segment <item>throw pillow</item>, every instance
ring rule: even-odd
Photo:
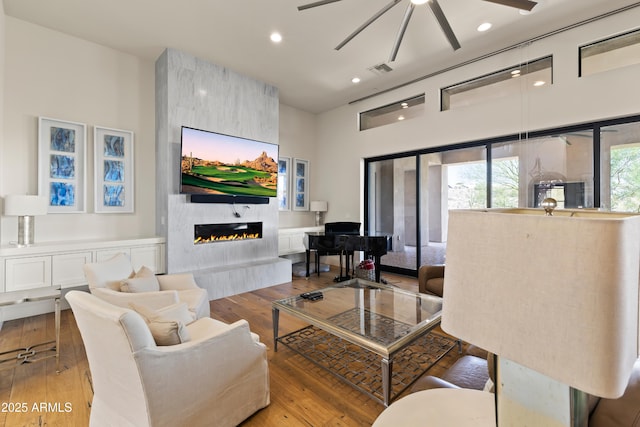
[[[187,303],[177,303],[157,310],[156,313],[164,318],[173,320],[181,322],[187,325],[191,323],[196,320],[195,313],[191,312],[188,307]]]
[[[136,272],[134,277],[138,278],[143,277],[155,277],[155,273],[149,267],[143,266]]]
[[[187,329],[183,321],[167,317],[148,307],[130,302],[130,307],[141,315],[146,322],[155,341],[158,346],[165,346],[178,344],[188,342],[191,338]]]
[[[123,253],[119,253],[105,261],[93,263],[85,264],[83,268],[85,274],[91,287],[106,288],[116,291],[120,291],[121,281],[125,278],[133,277],[135,273],[127,256]]]
[[[148,292],[156,292],[160,290],[159,282],[154,274],[150,277],[138,277],[130,278],[126,279],[121,282],[120,291],[129,293]]]

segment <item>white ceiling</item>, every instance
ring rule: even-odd
[[[387,62],[409,0],[403,0],[365,30],[338,52],[333,48],[391,0],[345,0],[298,12],[297,7],[314,0],[3,0],[6,15],[53,29],[153,61],[168,47],[175,48],[278,87],[282,103],[314,113],[326,111],[354,100],[537,36],[625,6],[640,4],[629,0],[541,0],[530,15],[521,15],[517,9],[480,0],[438,0],[463,48],[453,52],[427,5],[417,6],[395,61],[389,64],[394,70],[384,75],[378,75],[368,70],[372,66]],[[480,35],[475,28],[485,20],[494,23],[491,30]],[[283,34],[283,41],[277,45],[268,40],[272,30]],[[363,80],[355,86],[350,79],[357,75]]]

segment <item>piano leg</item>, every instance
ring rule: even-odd
[[[376,255],[374,256],[375,276],[375,281],[379,283],[380,282],[381,274],[380,266],[381,264],[381,257],[380,255]]]
[[[346,258],[345,265],[346,266],[345,271],[344,280],[349,280],[350,278],[350,255],[354,252],[345,251],[345,260]]]

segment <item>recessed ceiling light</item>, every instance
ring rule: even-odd
[[[358,77],[353,77],[351,80],[352,83],[356,84],[360,82],[362,80]]]
[[[412,3],[415,5],[421,5],[427,3],[428,0],[411,0],[411,4]]]
[[[405,109],[409,107],[408,103],[404,102],[402,102],[401,105],[402,108]]]
[[[277,32],[273,32],[270,36],[271,41],[275,43],[278,43],[282,41],[282,36],[281,34]]]
[[[488,30],[492,27],[492,24],[487,22],[481,24],[477,27],[477,31],[482,32],[484,32]]]
[[[533,85],[537,87],[545,85],[546,82],[544,81],[536,81]]]
[[[398,120],[401,121],[405,119],[405,117],[401,115],[399,117],[398,115]]]

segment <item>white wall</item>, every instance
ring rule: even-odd
[[[598,120],[640,114],[640,64],[578,79],[578,46],[635,28],[640,20],[640,7],[620,15],[616,15],[465,67],[442,74],[358,103],[347,105],[319,115],[317,126],[317,168],[321,168],[323,179],[311,181],[312,193],[329,201],[331,208],[327,216],[327,220],[356,220],[362,216],[362,159],[373,156],[438,146]],[[439,112],[439,89],[444,87],[551,54],[554,58],[554,84],[531,91],[526,87],[520,96],[493,100],[477,105],[444,112]],[[420,94],[426,93],[425,113],[422,117],[360,132],[357,123],[358,113]]]
[[[5,64],[5,20],[4,5],[3,2],[0,6],[0,135],[3,135],[4,123],[4,78],[5,70],[4,72]],[[3,161],[4,153],[4,137],[0,141],[0,165],[4,165]],[[2,188],[3,182],[3,177],[0,172],[0,189]],[[2,228],[0,225],[0,243],[2,240]],[[2,203],[0,200],[0,213],[2,210]],[[3,323],[0,320],[0,329]]]
[[[37,157],[37,125],[39,116],[78,122],[87,124],[87,214],[58,214],[36,218],[36,241],[55,241],[73,239],[142,237],[155,235],[155,138],[154,115],[154,64],[114,50],[7,16],[4,31],[0,31],[5,39],[4,79],[4,126],[0,148],[1,153],[0,196],[11,194],[37,194],[38,186]],[[93,214],[93,125],[134,131],[135,165],[135,214]],[[1,243],[6,244],[17,239],[17,219],[1,217]]]
[[[285,105],[280,105],[280,155],[310,160],[310,200],[328,200],[329,208],[324,220],[361,220],[362,178],[362,159],[366,157],[486,138],[495,136],[640,113],[640,87],[637,83],[638,65],[577,79],[577,46],[637,27],[640,11],[637,7],[623,15],[614,16],[463,68],[449,72],[356,104],[344,106],[317,116]],[[37,192],[37,117],[42,116],[82,122],[89,125],[88,214],[50,215],[36,220],[36,240],[51,241],[73,238],[111,238],[155,235],[154,64],[111,49],[2,15],[4,22],[5,66],[0,68],[0,78],[4,74],[4,114],[0,114],[2,138],[0,145],[0,195]],[[134,214],[93,214],[92,124],[131,130],[135,132],[136,210]],[[554,54],[554,85],[516,98],[495,100],[485,104],[447,112],[438,112],[439,88],[548,54]],[[392,125],[358,132],[357,113],[423,92],[427,93],[424,116]],[[314,216],[311,212],[280,211],[279,227],[313,226]],[[2,217],[0,221],[0,242],[4,244],[17,238],[17,219]]]
[[[38,194],[37,155],[37,122],[39,116],[79,122],[88,124],[87,193],[87,214],[52,214],[36,220],[36,241],[54,241],[70,239],[112,239],[155,235],[155,115],[154,64],[111,49],[10,17],[5,18],[4,11],[0,16],[0,41],[7,40],[0,45],[0,92],[5,85],[4,102],[0,106],[0,166],[0,196],[11,194]],[[93,214],[93,125],[133,130],[135,140],[135,174],[136,205],[134,214]],[[316,116],[289,106],[280,105],[280,155],[310,160],[311,182],[319,178],[315,150]],[[279,213],[279,227],[309,226],[314,224],[314,214],[309,212],[285,211]],[[0,217],[0,244],[17,240],[17,218]],[[317,197],[311,189],[311,201]],[[9,124],[2,130],[2,121]]]
[[[323,174],[326,170],[319,167],[316,154],[322,148],[316,146],[316,115],[286,105],[280,104],[279,151],[279,156],[309,160],[310,182],[323,181]],[[315,223],[315,213],[289,210],[279,212],[279,228],[313,226]],[[310,187],[309,200],[327,200]],[[331,210],[331,204],[328,209]]]

